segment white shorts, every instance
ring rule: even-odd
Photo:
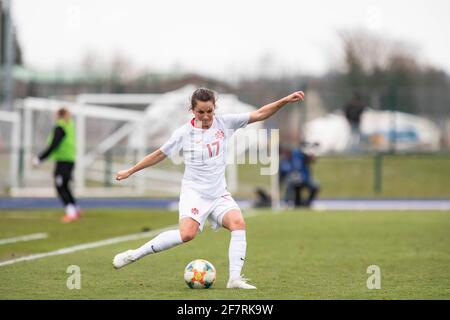
[[[199,228],[202,232],[205,223],[207,220],[213,230],[217,231],[222,225],[222,221],[224,214],[232,209],[236,209],[240,210],[238,205],[234,200],[229,192],[227,192],[220,197],[215,199],[208,199],[203,197],[194,191],[186,188],[183,188],[180,195],[179,208],[179,219],[190,217],[200,224]]]

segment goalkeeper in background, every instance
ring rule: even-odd
[[[75,163],[76,152],[75,129],[69,110],[65,108],[60,108],[56,113],[56,123],[54,128],[48,138],[48,145],[46,149],[37,156],[33,157],[33,165],[36,166],[48,158],[55,161],[54,178],[54,184],[58,195],[65,207],[65,214],[62,219],[62,223],[67,223],[77,221],[80,217],[80,210],[70,189],[69,183],[72,179],[72,174]]]

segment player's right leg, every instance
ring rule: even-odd
[[[179,208],[180,219],[179,220],[179,229],[163,232],[142,246],[134,250],[128,250],[115,256],[113,262],[113,266],[117,269],[136,261],[149,254],[155,253],[169,249],[184,242],[187,242],[194,239],[199,229],[201,230],[207,217],[209,202],[203,201],[199,195],[191,190],[182,190],[180,195]]]
[[[183,243],[194,239],[199,227],[199,223],[191,218],[187,218],[180,219],[179,229],[162,232],[157,236],[137,249],[123,252],[116,255],[113,260],[113,264],[114,268],[118,269],[123,267],[142,258],[147,255],[152,254],[166,250]]]

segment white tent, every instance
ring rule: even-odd
[[[395,143],[395,150],[410,150],[433,151],[439,150],[440,138],[441,136],[439,128],[431,121],[425,118],[414,115],[401,112],[383,111],[369,109],[363,113],[361,120],[361,140],[362,146],[372,150],[388,150]],[[332,114],[328,114],[323,117],[317,118],[307,123],[305,127],[305,137],[308,142],[319,142],[318,153],[335,152],[341,152],[349,149],[351,137],[351,129],[344,115],[340,111]]]

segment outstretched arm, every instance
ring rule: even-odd
[[[65,133],[64,129],[60,126],[56,126],[53,130],[53,138],[50,144],[42,153],[37,156],[34,156],[32,160],[33,165],[36,166],[38,165],[50,156],[51,153],[58,148],[62,141],[65,135]]]
[[[121,180],[126,179],[130,176],[136,172],[148,167],[152,166],[158,163],[166,158],[166,155],[159,149],[148,155],[132,167],[126,170],[120,171],[118,172],[116,176],[116,180],[120,181]]]
[[[262,107],[257,110],[250,113],[250,118],[248,123],[251,123],[265,120],[271,116],[284,106],[285,104],[302,100],[303,101],[305,95],[303,91],[297,91],[279,100],[266,105]]]

